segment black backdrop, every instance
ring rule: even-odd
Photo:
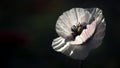
[[[82,68],[119,68],[120,62],[120,47],[119,42],[120,36],[120,27],[119,29],[120,23],[120,10],[119,5],[120,7],[119,1],[113,0],[115,1],[105,0],[97,0],[99,1],[91,0],[92,1],[84,0],[50,0],[52,1],[46,0],[4,0],[0,2],[0,39],[1,65],[2,68],[70,68],[80,68],[80,64],[78,60],[75,60],[56,52],[52,49],[51,44],[52,40],[57,37],[57,35],[55,31],[55,24],[57,20],[58,17],[65,11],[74,7],[80,7],[84,8],[93,7],[98,7],[102,9],[105,17],[106,25],[107,23],[106,31],[106,35],[101,46],[96,49],[92,50],[89,55],[82,63]]]

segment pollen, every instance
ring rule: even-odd
[[[78,27],[77,31],[80,32],[81,31],[81,27]]]

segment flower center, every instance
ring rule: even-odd
[[[79,24],[75,26],[74,24],[71,28],[73,38],[75,39],[76,36],[81,34],[83,30],[87,28],[86,26],[87,24],[86,23],[82,24],[79,23]]]

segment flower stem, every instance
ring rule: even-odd
[[[78,68],[83,68],[83,60],[79,60],[81,61],[78,61]]]

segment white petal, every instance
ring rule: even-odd
[[[87,22],[86,23],[89,21],[89,20],[91,16],[91,15],[86,9],[80,8],[76,8],[76,10],[78,22],[83,23]]]
[[[59,37],[55,39],[54,39],[52,43],[52,45],[53,49],[54,49],[59,52],[63,52],[68,49],[69,45],[69,43],[66,43],[64,38],[60,37]]]
[[[80,45],[79,46],[75,46],[73,52],[73,54],[69,56],[73,57],[71,58],[77,59],[84,60],[88,55],[90,51],[90,48],[86,46],[82,45],[84,46]]]
[[[91,39],[90,41],[92,42],[89,43],[90,45],[88,45],[91,49],[96,48],[101,45],[102,41],[103,37],[104,39],[106,26],[105,23],[105,21],[101,21],[97,28],[96,27],[96,31],[94,35]],[[91,44],[93,46],[90,46]]]

